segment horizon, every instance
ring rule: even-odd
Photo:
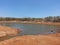
[[[8,17],[21,18],[29,17],[34,18],[42,18],[50,16],[60,16],[60,0],[0,0],[0,17]]]

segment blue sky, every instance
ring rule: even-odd
[[[60,16],[60,0],[0,0],[0,17],[15,17],[19,18],[24,17],[35,17],[36,18],[50,16]]]

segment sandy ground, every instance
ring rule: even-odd
[[[4,26],[0,26],[0,37],[3,37],[8,35],[11,36],[17,35],[20,31],[19,29],[12,28]]]
[[[19,36],[6,40],[0,42],[0,45],[60,45],[60,33],[56,33],[58,34],[45,35],[29,35],[23,36]]]

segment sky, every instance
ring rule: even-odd
[[[36,18],[40,18],[50,16],[60,16],[60,0],[0,0],[0,17],[13,17],[22,18],[27,17]]]

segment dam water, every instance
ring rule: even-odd
[[[44,34],[50,34],[58,32],[58,31],[60,27],[60,26],[50,25],[38,24],[27,24],[15,23],[4,23],[0,24],[0,25],[4,26],[8,26],[14,28],[20,29],[22,31],[18,34],[21,35],[31,35]]]

